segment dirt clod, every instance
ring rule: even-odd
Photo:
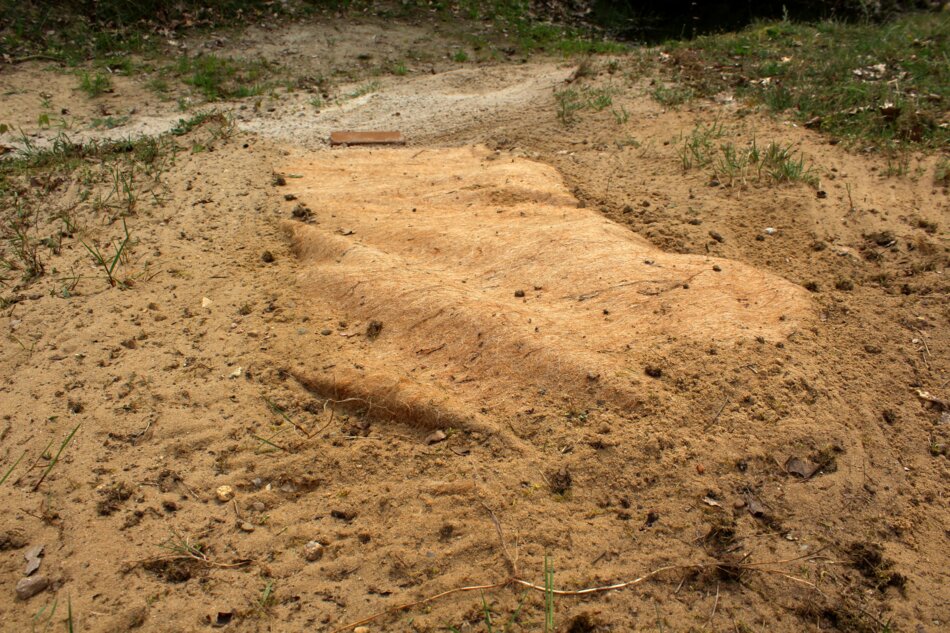
[[[661,378],[663,374],[663,370],[659,367],[654,365],[647,365],[644,370],[644,373],[648,376],[652,378]]]
[[[357,512],[352,510],[345,510],[335,509],[330,512],[331,517],[348,523],[357,517]]]
[[[4,551],[10,549],[19,549],[26,546],[29,542],[21,532],[17,530],[6,530],[0,534],[0,551]]]
[[[100,490],[101,497],[97,504],[97,510],[99,515],[104,516],[108,516],[118,510],[122,503],[131,497],[134,491],[132,487],[124,481],[120,481],[115,483]]]
[[[572,485],[572,477],[568,468],[564,467],[555,472],[549,477],[550,481],[550,489],[554,494],[563,495],[571,489]]]
[[[380,334],[383,328],[383,322],[376,320],[371,320],[368,324],[366,330],[366,335],[367,339],[371,340],[375,340]]]
[[[291,214],[293,218],[303,221],[308,221],[312,219],[313,214],[311,210],[303,203],[298,203],[292,210]]]
[[[147,561],[142,565],[144,569],[170,583],[182,583],[187,581],[197,574],[200,569],[198,561],[188,559],[179,559],[159,559]]]
[[[883,590],[889,587],[895,587],[902,590],[906,583],[906,577],[893,570],[894,562],[884,557],[882,547],[875,543],[857,541],[848,546],[847,552],[851,560],[852,565],[879,590]]]

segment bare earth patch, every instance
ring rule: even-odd
[[[572,591],[630,581],[659,568],[675,567],[628,588],[554,599],[558,630],[878,631],[890,620],[901,630],[941,631],[949,620],[947,528],[948,202],[945,184],[935,183],[936,156],[912,156],[906,176],[888,176],[883,160],[830,144],[822,136],[725,100],[664,109],[648,96],[650,81],[598,64],[589,76],[571,81],[573,65],[552,61],[383,78],[375,91],[316,109],[299,93],[255,109],[252,100],[231,104],[237,127],[212,133],[211,123],[171,139],[180,149],[124,218],[133,239],[119,271],[135,283],[111,287],[82,242],[107,247],[124,236],[114,197],[97,206],[82,190],[110,191],[84,171],[17,185],[43,204],[32,238],[60,235],[62,211],[71,209],[76,229],[40,252],[46,273],[28,285],[11,275],[2,289],[0,383],[0,484],[0,615],[9,630],[28,630],[41,608],[61,627],[68,595],[77,631],[206,630],[214,623],[241,630],[331,630],[447,590],[518,579],[544,587],[545,558],[553,566],[556,589]],[[390,611],[366,624],[373,631],[484,631],[486,607],[498,624],[518,612],[516,631],[544,630],[544,592],[512,586],[451,595],[418,608]],[[712,165],[684,171],[680,149],[698,124],[725,126],[717,144],[773,139],[802,152],[820,176],[820,184],[723,183]],[[40,90],[54,92],[53,104],[92,118],[97,106],[56,75],[25,65],[2,75],[5,89],[19,90],[9,116],[40,144],[56,132],[29,128]],[[109,107],[156,132],[169,129],[183,116],[172,101],[145,108],[135,79],[117,82]],[[402,129],[410,142],[405,149],[329,149],[330,129]],[[581,110],[571,126],[559,119],[555,91],[610,90],[611,105]],[[29,548],[41,545],[45,591],[18,600]],[[117,138],[137,128],[77,132],[83,138]],[[70,430],[79,429],[37,487]],[[285,45],[267,41],[267,55]]]

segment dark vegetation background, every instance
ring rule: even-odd
[[[945,2],[935,0],[535,0],[299,0],[292,2],[264,0],[45,0],[0,0],[0,29],[13,28],[22,32],[38,22],[48,28],[76,19],[114,28],[146,23],[172,28],[215,25],[258,15],[328,11],[410,16],[421,12],[444,13],[461,13],[480,18],[521,16],[527,19],[549,19],[597,28],[619,38],[650,41],[672,38],[692,37],[700,34],[739,28],[758,18],[769,19],[785,18],[804,21],[834,18],[845,20],[883,20],[903,11],[925,9],[939,10]]]

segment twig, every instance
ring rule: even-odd
[[[507,547],[499,520],[491,508],[480,499],[479,502],[482,506],[489,514],[495,527],[508,566],[513,577],[517,577],[517,567],[516,562],[512,557]]]
[[[577,590],[560,590],[540,585],[512,576],[505,580],[496,583],[461,587],[449,590],[414,602],[393,606],[358,621],[349,623],[332,630],[331,633],[341,633],[376,620],[388,614],[406,610],[438,600],[458,593],[493,590],[512,585],[519,585],[530,590],[561,596],[582,596],[624,589],[641,584],[663,573],[674,570],[694,570],[721,567],[722,563],[717,561],[712,563],[700,563],[685,565],[670,565],[658,568],[632,580],[609,585],[593,587]],[[777,574],[795,582],[806,585],[819,593],[822,593],[814,583],[777,570],[763,569],[758,566],[782,564],[805,559],[814,559],[815,554],[778,561],[764,561],[760,563],[739,563],[736,567],[760,572]],[[659,619],[659,612],[657,607],[658,625],[662,626]]]
[[[728,404],[730,402],[731,396],[727,396],[725,400],[715,415],[710,422],[705,425],[704,430],[708,429],[716,423],[720,417],[725,408]]]
[[[711,614],[706,624],[711,624],[715,616],[718,605],[720,593],[720,584],[721,583],[717,582],[717,588],[713,608]]]
[[[445,597],[459,593],[475,591],[485,591],[500,588],[508,584],[507,580],[499,583],[462,587],[454,589],[414,602],[395,606],[356,622],[353,622],[333,630],[331,633],[341,633],[352,629],[358,626],[371,622],[392,612],[396,612],[410,609],[414,607],[426,604]]]

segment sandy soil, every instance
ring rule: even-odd
[[[738,104],[699,102],[669,112],[646,96],[649,79],[602,71],[571,85],[609,87],[630,118],[585,109],[570,127],[558,120],[553,92],[564,88],[575,66],[557,59],[526,64],[481,65],[381,77],[378,91],[315,111],[305,94],[286,93],[265,109],[233,103],[236,131],[215,135],[207,125],[174,140],[183,148],[126,222],[136,242],[121,270],[138,280],[129,289],[110,288],[80,242],[120,238],[121,225],[84,204],[76,207],[79,229],[44,257],[48,274],[28,286],[4,288],[0,475],[26,454],[0,489],[0,616],[9,630],[27,630],[43,606],[62,621],[70,600],[77,631],[204,631],[219,617],[239,631],[331,631],[391,608],[460,587],[521,579],[541,586],[547,557],[558,589],[577,590],[634,580],[656,569],[678,566],[625,589],[555,598],[558,631],[880,631],[940,631],[950,622],[948,482],[948,191],[932,184],[936,156],[914,156],[905,176],[887,176],[884,162]],[[34,130],[40,92],[79,119],[73,134],[94,138],[167,130],[182,116],[172,101],[155,101],[136,78],[117,80],[115,93],[92,101],[74,91],[75,80],[37,64],[0,73],[9,119],[42,144],[57,130]],[[711,169],[683,170],[676,152],[696,124],[716,121],[736,143],[774,139],[801,149],[820,174],[822,196],[806,184],[710,186]],[[499,626],[518,613],[514,631],[543,631],[544,595],[521,584],[449,596],[366,623],[372,631],[485,631],[485,604]],[[585,274],[635,280],[641,260],[719,267],[720,288],[691,288],[670,301],[621,293],[590,312],[543,298],[545,285],[591,287]],[[711,327],[719,296],[757,296],[763,280],[788,292],[747,332],[730,319]],[[508,332],[488,316],[499,311],[555,325],[538,360],[514,364]],[[329,149],[329,129],[399,128],[410,145],[400,152]],[[438,309],[466,275],[485,274],[496,263],[503,287],[448,302],[455,315],[417,333],[412,326]],[[521,211],[576,218],[576,236],[558,223],[562,258],[516,249],[550,229],[542,214],[518,229],[506,215]],[[51,586],[28,601],[14,599],[30,546],[45,545],[39,572]],[[51,215],[74,202],[83,187],[79,173],[60,183],[43,182]],[[234,46],[276,55],[289,45],[272,34],[251,32]],[[493,333],[493,357],[466,367],[473,331]],[[124,126],[110,130],[87,129],[104,104],[111,111],[135,111]],[[395,216],[412,198],[432,213],[409,230]],[[375,50],[371,27],[340,33],[352,50]],[[419,304],[400,292],[437,273],[436,288]],[[460,267],[456,259],[480,245],[493,257],[488,265]],[[461,224],[466,203],[506,216]],[[42,485],[33,489],[62,440],[81,425]],[[350,246],[384,253],[388,259],[347,261]],[[413,47],[426,35],[414,27],[388,41]],[[519,186],[480,174],[505,164]],[[413,188],[392,174],[411,170],[425,186]],[[59,228],[53,217],[38,219],[37,236]],[[515,260],[534,272],[516,289]],[[452,181],[479,184],[455,201]],[[359,299],[341,290],[348,280],[367,288]],[[628,338],[622,361],[602,353]],[[483,232],[506,231],[497,244]]]

